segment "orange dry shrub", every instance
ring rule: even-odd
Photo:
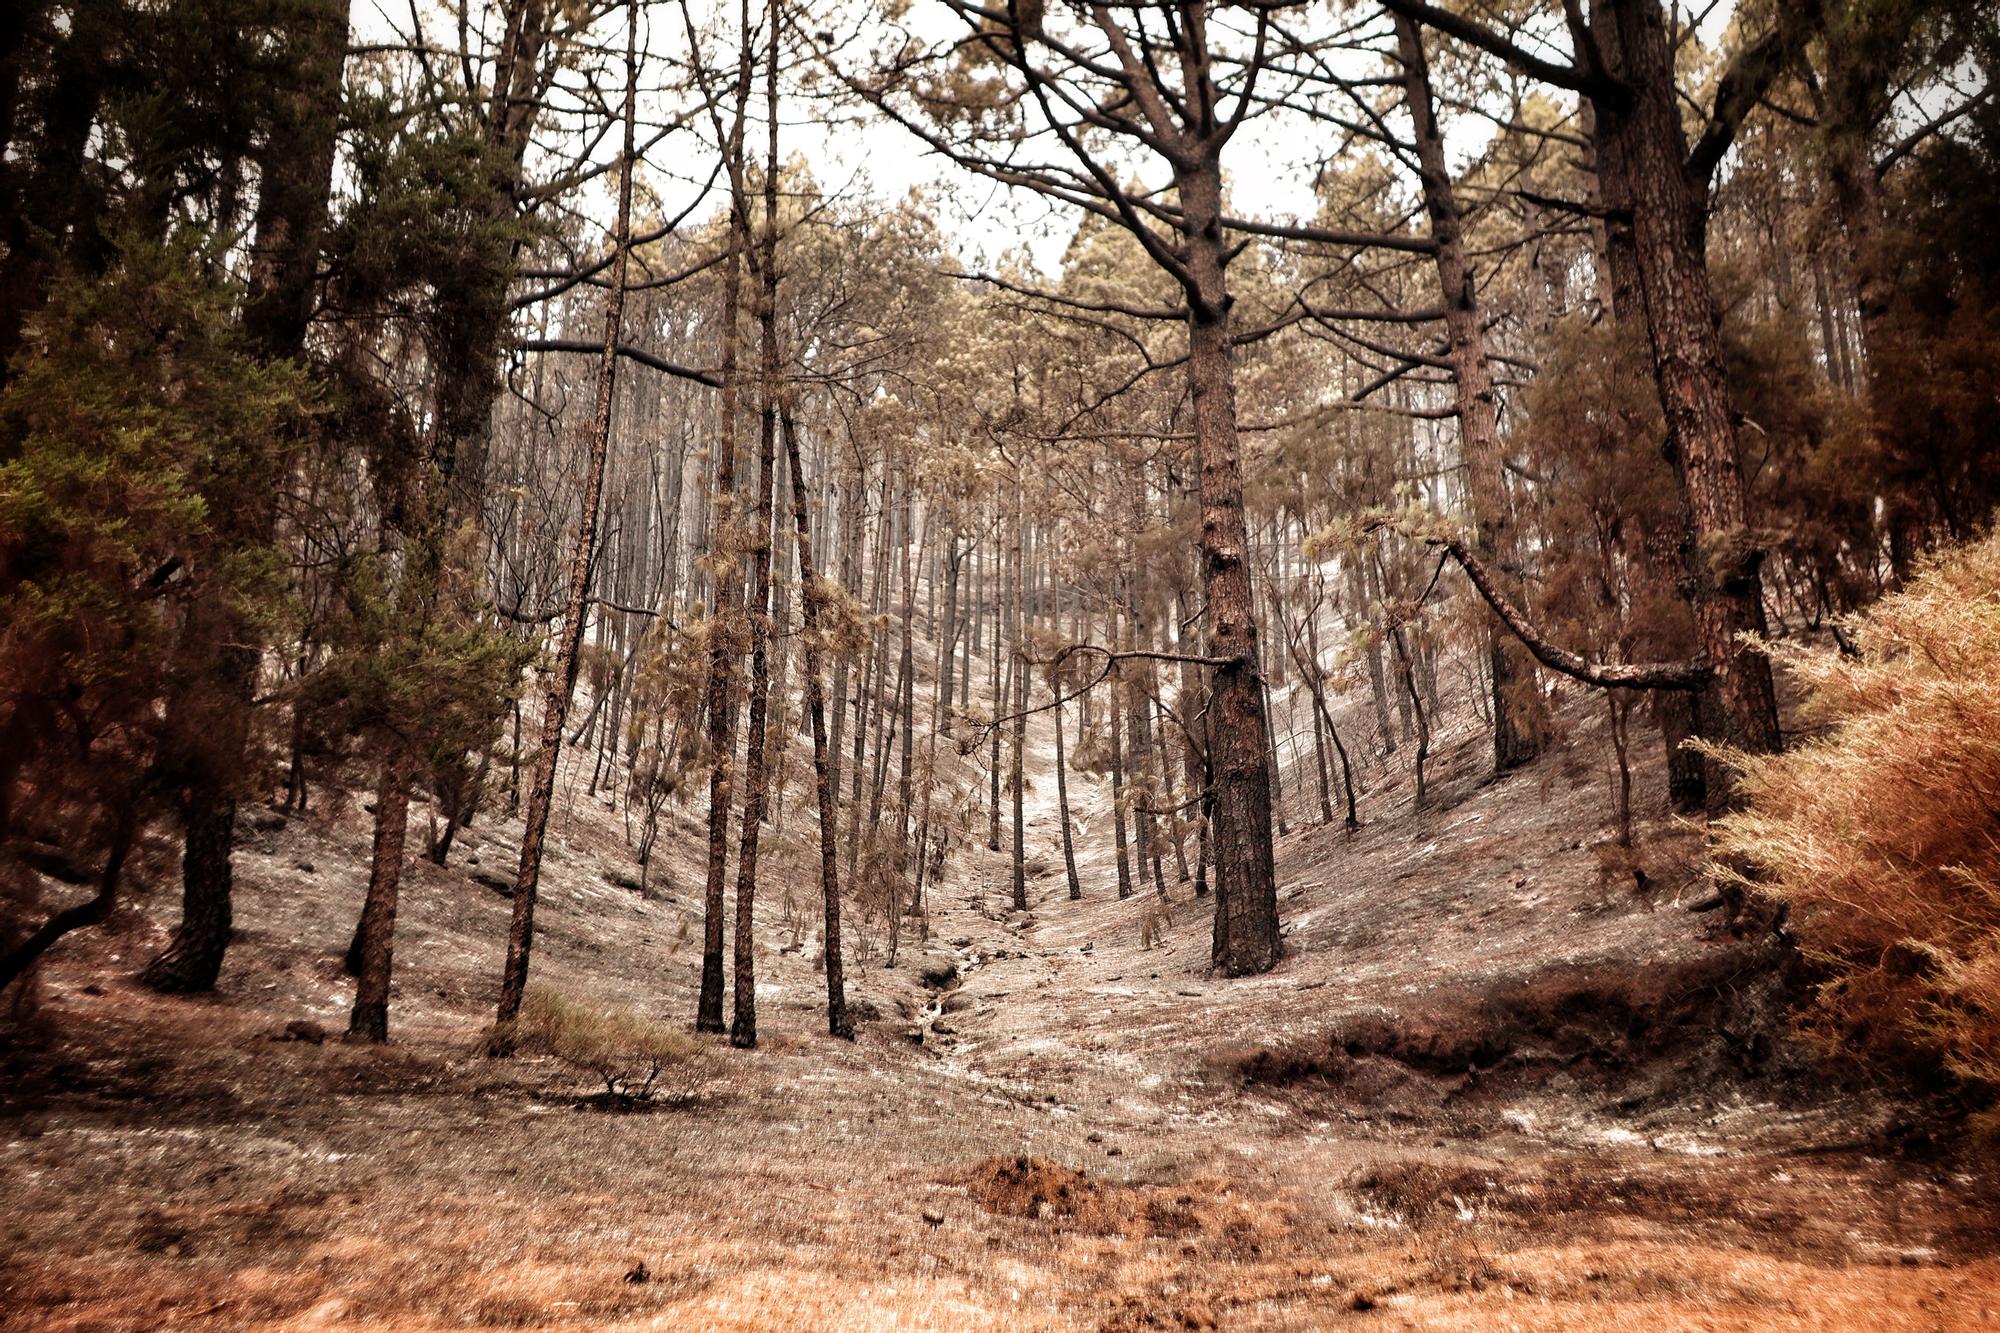
[[[1746,808],[1719,821],[1712,832],[1720,874],[1742,881],[1741,865],[1792,903],[1801,945],[1828,970],[1807,1020],[1807,1028],[1873,1065],[1943,1068],[1977,1084],[2000,1087],[2000,533],[1932,559],[1909,585],[1850,623],[1856,656],[1787,647],[1775,649],[1808,688],[1808,708],[1826,730],[1777,756],[1733,756],[1745,780]]]

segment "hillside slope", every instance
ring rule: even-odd
[[[420,861],[405,894],[391,1047],[375,1050],[310,1038],[341,1027],[350,991],[337,966],[362,885],[368,826],[358,805],[292,820],[259,811],[244,858],[239,943],[214,998],[165,1000],[122,979],[164,932],[157,902],[50,958],[40,1033],[18,1035],[5,1054],[1,1307],[24,1326],[63,1328],[441,1326],[736,1328],[1907,1327],[1966,1327],[2000,1313],[2000,1245],[1988,1176],[1942,1150],[1910,1148],[1894,1102],[1843,1085],[1790,1043],[1773,1000],[1770,944],[1730,939],[1674,902],[1699,847],[1657,807],[1641,812],[1641,893],[1627,865],[1594,854],[1606,798],[1584,732],[1573,750],[1498,783],[1480,783],[1477,736],[1443,737],[1426,811],[1412,814],[1405,775],[1376,773],[1360,832],[1297,830],[1279,848],[1288,957],[1269,976],[1231,982],[1207,975],[1206,918],[1187,886],[1116,900],[1100,786],[1080,777],[1086,898],[1066,899],[1050,791],[1030,791],[1031,911],[1006,911],[1007,861],[975,849],[933,894],[928,941],[904,939],[892,970],[876,936],[849,967],[865,1021],[853,1046],[822,1036],[809,811],[775,840],[760,926],[761,1049],[717,1052],[722,1074],[694,1107],[631,1116],[580,1109],[588,1082],[548,1062],[476,1054],[497,978],[508,903],[472,874],[511,867],[518,824],[479,829],[448,870]],[[539,924],[538,976],[565,992],[685,1022],[699,966],[698,835],[687,812],[668,836],[654,896],[634,893],[619,813],[579,792],[556,828]]]

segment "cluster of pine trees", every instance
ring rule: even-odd
[[[166,845],[179,862],[180,925],[143,977],[164,992],[213,988],[228,954],[238,807],[265,798],[302,811],[325,790],[372,792],[372,873],[353,893],[354,1035],[386,1038],[398,890],[417,807],[439,865],[473,821],[523,820],[497,1019],[514,1019],[529,979],[539,874],[553,809],[579,788],[620,808],[643,876],[677,807],[707,821],[699,1027],[754,1046],[760,850],[799,820],[817,845],[829,1031],[846,1036],[845,963],[923,922],[926,895],[970,844],[1011,851],[1013,903],[1027,906],[1026,797],[1047,737],[1071,897],[1080,838],[1111,838],[1121,898],[1185,882],[1214,908],[1214,965],[1228,975],[1268,970],[1281,949],[1272,842],[1296,822],[1359,823],[1362,797],[1389,767],[1413,762],[1417,802],[1442,718],[1476,712],[1503,773],[1557,743],[1556,683],[1602,691],[1620,774],[1612,822],[1630,838],[1632,713],[1657,729],[1678,808],[1725,812],[1740,796],[1722,750],[1769,755],[1784,743],[1765,639],[1825,633],[1908,577],[1925,547],[1974,537],[1998,503],[2000,114],[1985,91],[2000,27],[1983,8],[1918,0],[1745,4],[1702,21],[1661,0],[1473,8],[1422,3],[1065,9],[933,0],[956,36],[919,38],[879,11],[812,17],[794,6],[474,0],[389,35],[359,31],[343,0],[24,0],[0,19],[0,772],[5,986],[67,931],[104,920]],[[1067,210],[1075,231],[1053,272],[1020,250],[968,266],[943,205],[921,194],[890,205],[821,182],[784,136],[821,115],[900,135],[966,177]],[[1259,216],[1243,172],[1282,142],[1312,186],[1309,216]],[[1110,829],[1075,824],[1068,782],[1108,778]]]

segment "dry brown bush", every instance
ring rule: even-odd
[[[1359,1168],[1346,1182],[1348,1189],[1410,1223],[1422,1222],[1441,1215],[1456,1215],[1467,1210],[1469,1202],[1478,1203],[1498,1187],[1495,1179],[1489,1172],[1465,1166],[1410,1159],[1378,1162]]]
[[[1111,1234],[1121,1231],[1132,1220],[1133,1204],[1117,1188],[1104,1186],[1081,1172],[1043,1158],[1022,1155],[1015,1157],[993,1156],[982,1161],[969,1170],[962,1179],[974,1201],[995,1215],[1053,1222],[1086,1234]]]
[[[1872,1064],[1897,1067],[1942,1067],[1976,1084],[2000,1085],[2000,533],[1932,560],[1906,588],[1851,622],[1852,655],[1784,646],[1775,650],[1808,688],[1808,708],[1825,730],[1778,756],[1733,758],[1743,777],[1747,808],[1718,822],[1712,833],[1719,874],[1747,887],[1750,879],[1790,901],[1803,947],[1828,971],[1806,1020],[1811,1031]]]
[[[496,1049],[502,1044],[523,1054],[547,1055],[597,1076],[605,1085],[602,1104],[637,1106],[659,1101],[672,1106],[694,1101],[712,1076],[712,1061],[702,1044],[680,1028],[625,1011],[598,1009],[572,1000],[539,983],[527,989],[518,1021],[488,1039]]]
[[[1176,1186],[1145,1186],[1101,1180],[1052,1160],[1028,1155],[994,1155],[944,1179],[965,1187],[972,1200],[992,1215],[1039,1221],[1077,1234],[1137,1238],[1181,1237],[1202,1234],[1233,1239],[1265,1237],[1265,1230],[1280,1233],[1293,1222],[1287,1210],[1238,1198],[1229,1182],[1207,1175],[1196,1176]]]

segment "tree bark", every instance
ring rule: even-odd
[[[1698,645],[1712,672],[1699,697],[1697,709],[1714,720],[1702,732],[1749,753],[1775,752],[1780,742],[1770,662],[1744,640],[1765,632],[1761,574],[1764,552],[1748,522],[1739,447],[1720,335],[1720,318],[1705,260],[1707,180],[1691,170],[1675,89],[1672,53],[1659,0],[1602,0],[1592,15],[1596,38],[1622,80],[1625,96],[1595,99],[1593,127],[1608,206],[1629,218],[1633,265],[1667,431],[1665,450],[1675,472],[1684,528],[1682,555]],[[1708,765],[1709,808],[1726,809],[1736,801],[1734,776],[1725,764]]]
[[[1465,249],[1462,218],[1446,162],[1443,136],[1435,116],[1428,64],[1418,24],[1399,14],[1394,20],[1403,69],[1405,100],[1413,121],[1421,187],[1436,248],[1434,260],[1442,294],[1448,357],[1473,520],[1474,550],[1516,592],[1519,585],[1510,574],[1516,561],[1516,545],[1509,519],[1496,394],[1479,311],[1476,275]],[[1533,667],[1498,624],[1486,622],[1486,645],[1492,685],[1494,760],[1496,772],[1505,772],[1531,761],[1539,751],[1543,723]]]
[[[737,485],[735,473],[740,396],[740,341],[742,268],[748,221],[741,166],[743,129],[749,84],[747,37],[737,82],[735,119],[726,149],[732,187],[728,249],[723,274],[721,381],[715,489],[711,518],[714,539],[712,552],[713,616],[708,653],[705,707],[710,763],[707,858],[704,888],[703,963],[697,1003],[696,1029],[703,1032],[723,1032],[725,900],[729,815],[732,806],[737,714],[736,683],[737,660],[741,653],[741,573],[735,564],[743,533],[735,511]]]
[[[232,933],[233,855],[237,802],[233,786],[214,763],[204,757],[190,778],[178,805],[183,835],[181,916],[168,947],[148,963],[139,979],[161,993],[193,993],[211,990],[216,983]],[[218,744],[225,748],[242,750],[248,719],[233,716],[216,720],[225,729]],[[249,699],[237,695],[245,709]]]
[[[1055,735],[1057,793],[1067,887],[1070,899],[1077,900],[1083,896],[1077,867],[1067,793],[1065,747],[1064,743],[1060,684],[1052,683],[1055,700],[1053,715]]]
[[[1015,655],[1013,704],[1015,715],[1013,725],[1010,784],[1012,803],[1012,903],[1017,911],[1027,911],[1024,824],[1024,760],[1030,672],[1022,651],[1024,587],[1022,489],[1017,471],[1013,500],[1010,635]]]
[[[1220,164],[1207,160],[1179,174],[1188,263],[1196,288],[1188,313],[1190,353],[1188,367],[1200,478],[1200,551],[1209,622],[1208,652],[1230,663],[1215,669],[1209,702],[1206,743],[1211,787],[1216,899],[1212,953],[1214,965],[1227,976],[1269,971],[1280,955],[1272,831],[1272,802],[1267,755],[1268,722],[1263,704],[1236,419],[1228,297],[1223,274],[1225,247],[1221,226]]]
[[[181,918],[170,944],[140,974],[146,985],[169,994],[212,990],[231,936],[234,832],[240,781],[249,766],[249,724],[263,650],[255,626],[232,608],[226,588],[203,588],[183,636],[184,670],[194,678],[183,697],[168,703],[177,728],[190,728],[179,812],[184,833]],[[346,0],[314,0],[287,29],[296,83],[278,100],[260,161],[261,177],[243,322],[245,335],[263,358],[293,360],[303,351],[330,194],[347,26]],[[235,544],[244,551],[270,543],[293,441],[280,441],[264,477],[239,479],[252,489]],[[213,692],[208,707],[191,696]]]
[[[1001,736],[999,727],[993,727],[990,741],[989,770],[988,850],[996,853],[1001,850],[1001,818],[1000,814],[1001,784],[1000,774]],[[1003,712],[1003,652],[1001,640],[1000,616],[1003,597],[996,595],[994,599],[991,651],[992,675],[992,714],[997,719]],[[1000,571],[995,570],[991,576],[996,584],[1000,582]]]
[[[922,542],[916,538],[917,529],[913,482],[907,476],[904,481],[902,502],[905,537],[901,567],[902,602],[900,619],[899,704],[900,760],[898,779],[898,810],[899,840],[907,857],[910,848],[914,800],[913,776],[915,663],[914,654],[914,621],[916,594],[916,556]]]
[[[387,1040],[395,922],[408,819],[410,772],[409,761],[399,756],[384,764],[378,779],[370,880],[351,953],[357,984],[348,1031],[349,1038],[379,1043]]]
[[[757,505],[751,555],[753,592],[750,607],[751,677],[746,744],[745,794],[740,826],[733,937],[731,1046],[748,1049],[756,1045],[754,906],[761,834],[768,791],[767,723],[771,692],[772,541],[779,383],[777,235],[777,117],[776,68],[778,56],[777,10],[773,0],[766,69],[767,155],[763,192],[764,229],[758,257],[759,383],[759,467]]]
[[[533,765],[496,1020],[501,1025],[515,1021],[527,984],[533,940],[533,923],[544,844],[567,714],[579,671],[581,642],[589,615],[589,594],[614,408],[619,344],[623,322],[630,251],[630,221],[636,129],[638,0],[629,0],[623,138],[614,239],[614,253],[588,448],[588,463],[575,546],[571,554],[567,602],[544,701],[540,741]]]
[[[1123,740],[1125,708],[1125,684],[1115,670],[1110,679],[1111,696],[1105,708],[1109,734],[1114,826],[1114,841],[1117,877],[1117,897],[1122,900],[1130,897],[1134,888],[1127,831],[1127,789]]]
[[[804,668],[814,756],[815,786],[819,822],[823,916],[823,959],[827,993],[827,1031],[834,1037],[853,1040],[854,1028],[846,1008],[841,930],[841,900],[838,870],[838,807],[834,789],[836,779],[827,729],[821,641],[825,593],[815,568],[808,525],[808,507],[796,430],[788,412],[781,418],[791,475],[794,530],[797,546],[804,640]]]

